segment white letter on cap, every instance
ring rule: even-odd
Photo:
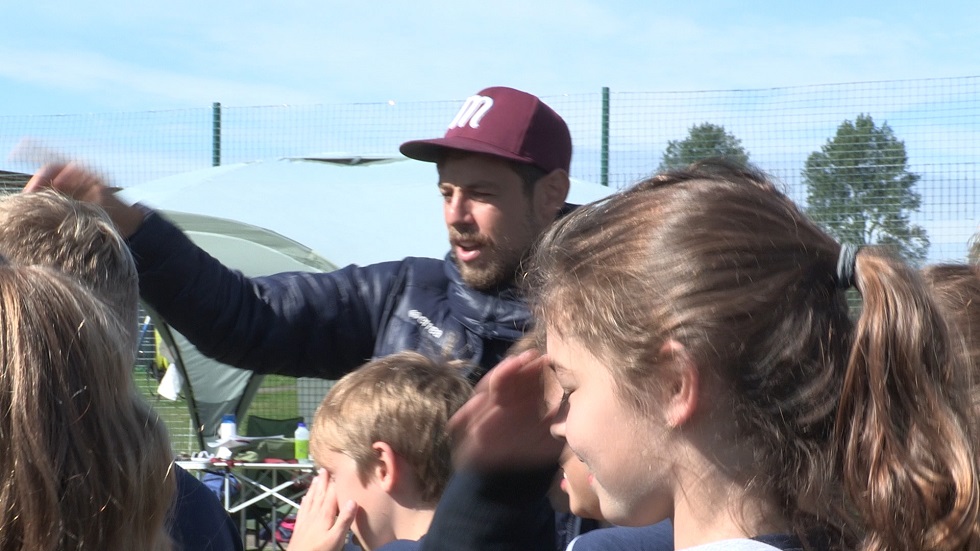
[[[485,96],[470,96],[465,102],[450,124],[448,128],[461,127],[468,125],[474,129],[479,127],[479,123],[493,105],[493,98]]]

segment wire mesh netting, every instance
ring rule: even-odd
[[[890,220],[921,231],[920,261],[965,261],[980,217],[976,184],[980,146],[980,76],[897,81],[849,83],[764,89],[673,92],[608,92],[608,110],[604,112],[604,92],[541,97],[570,124],[574,147],[571,176],[620,188],[655,172],[667,159],[664,153],[680,149],[707,125],[718,127],[748,158],[751,163],[778,179],[792,198],[808,208],[826,200],[825,191],[847,179],[828,219],[869,230],[862,239],[878,239],[869,228],[877,223],[867,213],[883,211]],[[78,159],[102,172],[114,184],[123,187],[213,165],[329,153],[356,155],[396,155],[403,140],[440,136],[460,105],[460,99],[434,101],[243,107],[205,106],[201,108],[145,112],[0,117],[0,150],[11,151],[26,136],[49,150],[0,161],[0,171],[29,173],[53,151],[67,159]],[[273,377],[255,405],[267,416],[289,417],[313,408],[298,401],[304,393],[291,381]],[[172,408],[171,431],[180,447],[185,443],[180,434],[193,429],[178,405]],[[853,129],[865,118],[873,122],[869,133]]]

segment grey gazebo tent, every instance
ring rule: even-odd
[[[448,247],[434,165],[402,158],[323,156],[226,165],[177,175],[124,189],[121,194],[124,199],[141,202],[163,212],[210,254],[248,275],[260,275],[292,270],[327,271],[350,264],[363,265],[410,256],[443,257]],[[162,319],[153,320],[175,352],[176,363],[186,379],[192,419],[201,430],[198,436],[203,445],[206,435],[212,435],[223,413],[244,414],[262,378],[250,372],[232,368],[205,357],[176,332],[171,330]],[[610,194],[609,188],[573,180],[569,201],[577,203],[588,202]],[[300,414],[309,417],[325,387],[308,382],[299,386],[313,394]]]

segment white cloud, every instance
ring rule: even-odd
[[[315,97],[297,89],[270,84],[265,85],[158,69],[117,61],[91,52],[18,50],[0,47],[0,76],[9,80],[89,94],[107,94],[107,100],[126,102],[126,97],[137,97],[167,105],[206,105],[214,101],[227,101],[242,105],[258,105],[288,103],[316,103]]]

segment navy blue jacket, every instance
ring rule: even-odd
[[[265,373],[337,379],[368,360],[404,350],[415,350],[424,354],[470,360],[479,367],[468,376],[474,381],[503,358],[509,346],[527,330],[531,317],[518,291],[510,286],[489,294],[466,287],[452,259],[409,258],[362,267],[349,266],[330,273],[290,272],[252,279],[226,267],[190,241],[176,226],[152,211],[129,242],[139,272],[141,297],[203,353],[230,365]]]
[[[244,551],[244,544],[234,523],[213,492],[197,479],[179,466],[174,464],[177,487],[167,524],[168,533],[174,541],[174,549],[180,551]]]
[[[616,526],[598,529],[590,531],[577,537],[567,546],[566,551],[674,551],[672,523],[668,520],[653,525],[641,527],[624,527]]]
[[[463,469],[455,473],[438,504],[429,530],[420,547],[421,551],[553,551],[556,547],[554,521],[542,503],[547,502],[546,493],[554,474],[554,468],[508,472],[482,473]],[[597,550],[664,551],[673,548],[672,525],[663,522],[643,528],[609,528],[590,531],[574,541],[570,550]],[[796,536],[784,534],[769,534],[751,538],[785,551],[803,551],[804,547]],[[810,548],[816,551],[825,551],[831,548],[827,540],[814,538]]]

